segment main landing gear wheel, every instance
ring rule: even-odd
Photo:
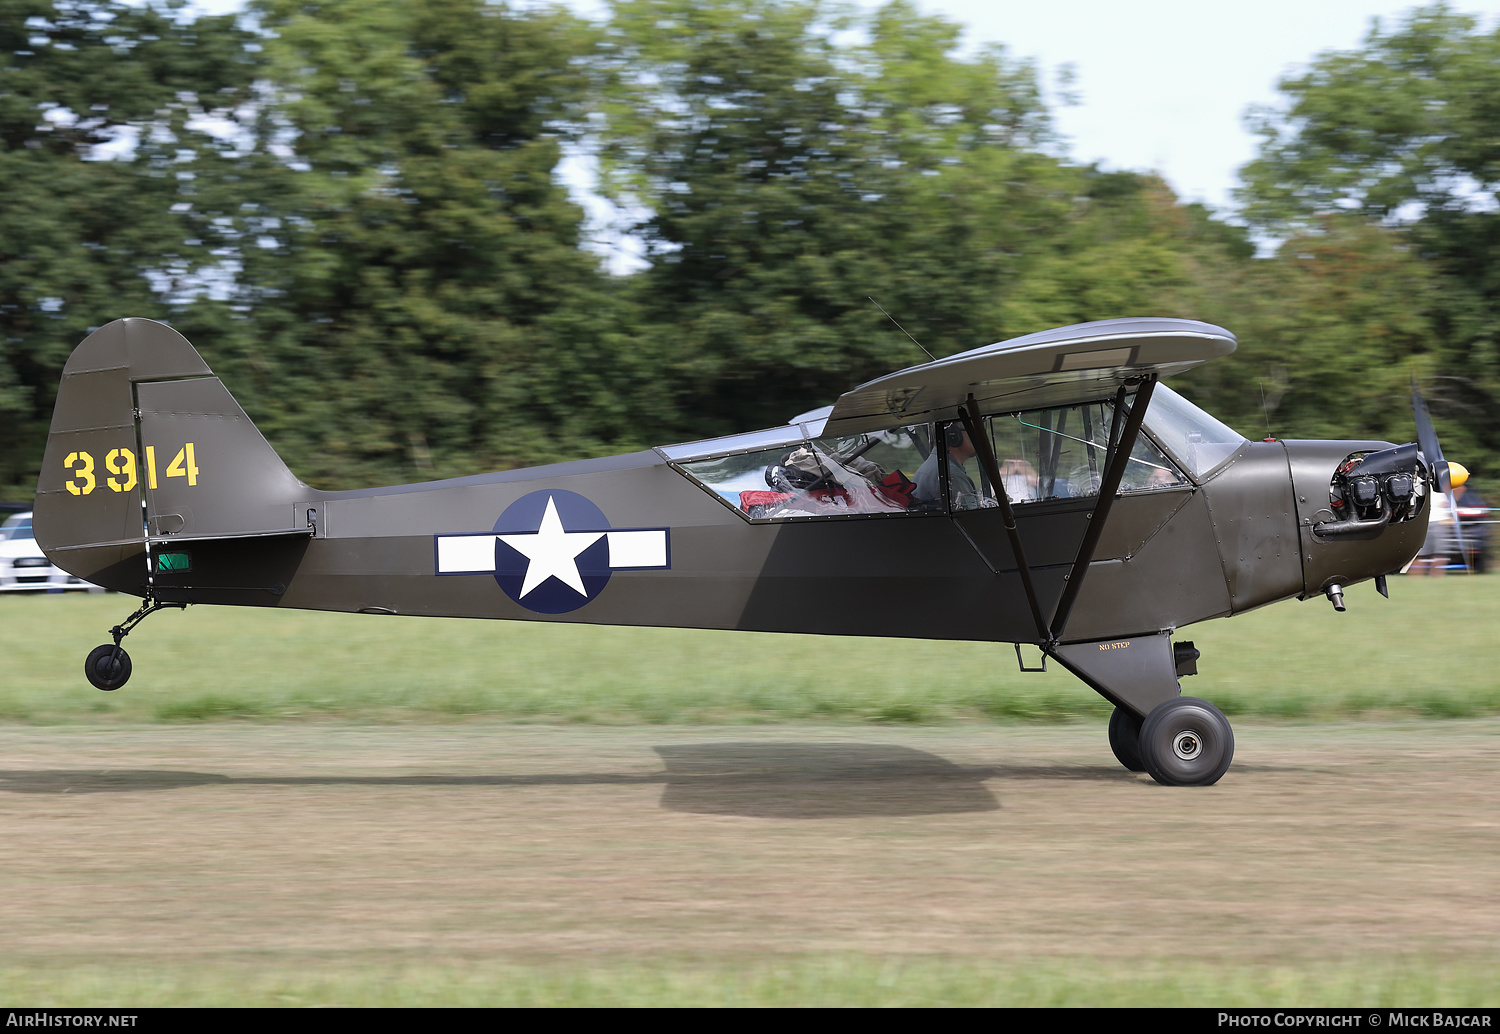
[[[1108,727],[1109,743],[1114,754],[1123,767],[1132,772],[1145,772],[1146,767],[1141,757],[1139,742],[1143,719],[1132,712],[1116,706],[1111,716]]]
[[[85,664],[85,674],[91,684],[98,689],[104,691],[113,691],[123,686],[129,679],[132,669],[130,658],[124,649],[114,644],[106,644],[95,648],[89,654]]]
[[[1217,782],[1227,770],[1233,758],[1234,742],[1231,726],[1221,711],[1206,701],[1190,697],[1179,697],[1162,703],[1153,709],[1142,723],[1139,741],[1140,756],[1146,770],[1158,784],[1173,786],[1206,786]]]

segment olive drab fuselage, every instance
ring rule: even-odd
[[[780,429],[599,459],[389,488],[327,493],[302,483],[286,467],[191,344],[163,324],[131,318],[102,327],[76,348],[65,369],[35,501],[36,538],[53,563],[92,582],[160,604],[215,604],[374,613],[1033,643],[1121,707],[1143,717],[1176,694],[1192,663],[1171,636],[1185,625],[1390,574],[1414,557],[1426,530],[1422,469],[1400,523],[1355,522],[1356,535],[1320,535],[1343,518],[1329,492],[1339,464],[1392,446],[1374,441],[1245,441],[1156,382],[1234,347],[1228,332],[1187,321],[1112,321],[1036,335],[897,373],[849,392],[831,409]],[[935,463],[946,486],[968,478],[975,491],[923,498],[918,484],[936,485]]]

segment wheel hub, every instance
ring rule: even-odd
[[[1191,761],[1197,758],[1202,752],[1203,746],[1201,736],[1194,730],[1185,730],[1176,734],[1173,741],[1173,749],[1176,756],[1183,761]]]

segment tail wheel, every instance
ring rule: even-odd
[[[1152,710],[1142,723],[1139,741],[1140,756],[1146,770],[1159,784],[1174,786],[1206,786],[1217,782],[1227,770],[1233,758],[1234,742],[1231,726],[1223,714],[1207,701],[1190,697],[1179,697],[1162,703]]]
[[[1141,756],[1139,743],[1143,720],[1133,712],[1116,706],[1111,716],[1108,727],[1109,742],[1114,755],[1124,768],[1133,772],[1144,772],[1146,768]]]
[[[106,644],[95,648],[88,656],[85,663],[85,674],[91,684],[98,689],[105,691],[113,691],[123,686],[131,676],[132,666],[129,656],[123,648],[112,644]]]

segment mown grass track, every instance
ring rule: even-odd
[[[1109,706],[1066,673],[1021,674],[1007,645],[504,622],[438,620],[204,607],[155,615],[125,642],[136,665],[131,684],[112,695],[95,692],[82,678],[82,659],[134,605],[128,596],[0,597],[0,720],[39,722],[253,719],[459,720],[476,715],[523,722],[658,723],[829,721],[924,723],[971,720],[1044,721],[1107,717]],[[1451,576],[1441,580],[1394,578],[1389,602],[1363,584],[1349,593],[1349,612],[1337,615],[1324,600],[1288,601],[1250,614],[1182,629],[1204,652],[1199,676],[1184,681],[1184,693],[1210,699],[1230,715],[1320,719],[1376,714],[1458,717],[1500,714],[1500,578]]]
[[[542,1005],[869,1004],[1490,1006],[1500,1003],[1500,869],[1500,719],[1241,723],[1237,766],[1214,788],[1169,790],[1117,767],[1094,723],[915,726],[795,725],[561,727],[477,720],[457,724],[309,722],[0,727],[0,930],[0,999],[11,1005]]]

